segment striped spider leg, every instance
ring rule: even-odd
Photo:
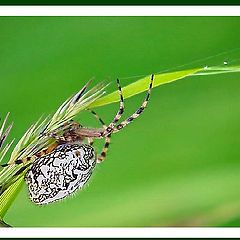
[[[122,91],[119,79],[117,79],[117,85],[120,98],[120,104],[119,109],[112,122],[111,122],[108,127],[95,111],[89,109],[90,112],[95,116],[97,120],[101,123],[104,130],[106,132],[110,125],[111,129],[120,119],[124,111],[124,103]],[[106,157],[106,154],[108,150],[110,143],[111,137],[111,133],[104,135],[105,139],[105,143],[103,148],[100,154],[97,158],[97,162],[99,163],[103,161]],[[90,136],[90,143],[91,145],[93,144],[93,140]]]
[[[111,138],[111,134],[110,134],[105,137],[105,141],[104,146],[100,154],[99,156],[98,154],[97,161],[98,163],[103,161],[105,159],[107,151],[108,151],[108,146],[109,148]],[[101,123],[104,130],[106,130],[107,127],[104,122],[95,111],[91,110],[89,110],[96,118]],[[93,141],[94,142],[92,137],[88,137],[88,143],[91,145],[93,145]]]
[[[106,130],[103,134],[104,136],[110,133],[115,133],[119,131],[141,115],[145,109],[148,103],[150,96],[153,83],[154,77],[153,73],[150,78],[150,82],[146,97],[145,98],[140,107],[129,117],[120,123],[121,124],[116,125],[116,124],[120,118],[119,116],[116,121],[115,120],[113,125],[111,124],[108,126]],[[120,111],[120,116],[123,112]],[[121,94],[121,99],[123,99],[122,95]],[[121,111],[121,108],[120,109]]]
[[[117,124],[121,117],[124,111],[124,101],[120,84],[119,85],[119,80],[117,80],[119,95],[120,95],[120,105],[119,109],[112,122],[106,127],[106,126],[102,120],[99,121],[103,124],[103,127],[99,129],[81,127],[77,129],[76,129],[69,135],[75,135],[82,138],[86,137],[89,139],[91,139],[90,143],[92,144],[93,138],[105,138],[105,144],[101,154],[98,158],[98,162],[102,162],[105,159],[106,155],[110,142],[110,137],[112,133],[115,133],[119,131],[141,115],[146,107],[150,97],[153,82],[154,78],[154,75],[151,75],[150,82],[146,97],[145,98],[140,107],[129,117],[123,121],[121,123]],[[94,112],[93,113],[98,119],[102,119]]]

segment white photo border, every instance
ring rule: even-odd
[[[120,228],[106,228],[101,228],[0,228],[0,238],[47,238],[80,238],[78,237],[87,238],[170,238],[240,238],[240,228],[236,227],[223,228],[221,227],[172,227]],[[0,16],[240,16],[240,6],[0,6]]]

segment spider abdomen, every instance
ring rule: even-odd
[[[50,153],[35,160],[26,175],[26,181],[28,185],[29,192],[30,198],[34,203],[39,204],[45,204],[53,202],[64,198],[70,195],[70,194],[83,187],[89,179],[96,164],[96,156],[94,150],[90,145],[84,144],[65,144],[59,146]]]

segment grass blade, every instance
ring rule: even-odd
[[[3,219],[7,211],[15,199],[18,194],[20,190],[23,185],[24,177],[22,177],[19,179],[10,186],[0,197],[0,219]]]
[[[155,74],[154,79],[153,87],[155,87],[181,79],[194,74],[203,70],[203,68],[194,68],[196,69],[191,69],[180,71],[168,73]],[[125,99],[133,96],[147,90],[149,86],[150,76],[146,77],[128,85],[127,86],[122,88],[123,95]],[[119,95],[118,91],[114,91],[114,92],[100,98],[91,104],[89,107],[90,108],[98,107],[113,103],[119,101]]]

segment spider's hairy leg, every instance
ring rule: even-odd
[[[113,128],[118,121],[119,121],[121,117],[124,112],[124,102],[121,86],[119,80],[120,79],[117,79],[118,93],[119,91],[120,100],[120,104],[119,109],[116,115],[113,120],[109,125],[108,127],[111,128]]]
[[[119,109],[113,120],[105,129],[105,130],[102,135],[105,137],[112,133],[115,128],[116,123],[119,121],[124,112],[124,100],[122,91],[120,83],[118,78],[117,81],[118,91],[120,99],[120,104]]]
[[[96,119],[100,122],[103,128],[106,129],[107,127],[105,123],[98,114],[94,111],[90,109],[88,109],[89,112],[94,115]]]
[[[88,137],[87,140],[88,138],[88,143],[91,147],[92,146],[94,142],[92,137]]]
[[[19,175],[27,169],[32,163],[29,163],[25,165],[20,168],[14,175],[14,176],[18,176]]]
[[[101,163],[106,158],[106,154],[108,150],[110,143],[111,138],[111,134],[109,134],[109,135],[105,137],[105,143],[101,153],[97,158],[97,163]]]
[[[103,147],[100,155],[98,155],[97,160],[98,163],[102,162],[106,158],[106,154],[108,150],[110,143],[111,134],[107,136],[106,135],[105,140],[104,147]],[[95,116],[97,120],[99,120],[102,125],[102,126],[105,131],[107,127],[104,122],[95,111],[90,110],[91,113]],[[89,145],[93,145],[93,139],[92,137],[88,137],[88,141]]]
[[[29,157],[22,159],[18,159],[13,162],[15,163],[8,163],[0,165],[2,167],[7,167],[13,165],[18,165],[23,164],[29,161],[34,159],[34,157]]]
[[[112,129],[112,131],[107,133],[106,131],[104,134],[115,133],[119,131],[134,120],[135,119],[141,115],[146,107],[148,103],[150,96],[153,83],[154,77],[153,73],[150,78],[150,82],[146,97],[145,98],[140,107],[129,117],[125,120],[123,121]]]
[[[121,86],[119,80],[120,79],[117,79],[117,83],[118,91],[120,99],[120,104],[119,109],[112,122],[107,126],[105,124],[99,116],[94,111],[90,110],[91,113],[94,114],[97,119],[102,123],[104,130],[103,135],[104,137],[110,134],[113,130],[116,124],[120,119],[122,115],[124,112],[124,101]]]
[[[55,142],[51,144],[46,148],[39,152],[34,155],[34,157],[37,157],[38,158],[47,154],[51,153],[59,144],[60,143]]]
[[[53,143],[46,148],[41,151],[37,153],[32,156],[27,157],[22,159],[18,159],[14,161],[16,162],[10,164],[8,163],[0,165],[1,167],[5,167],[16,164],[17,165],[24,164],[31,161],[35,160],[35,159],[47,154],[53,151],[58,145],[58,143],[54,142],[56,143]],[[23,166],[23,169],[25,166],[27,165]]]

